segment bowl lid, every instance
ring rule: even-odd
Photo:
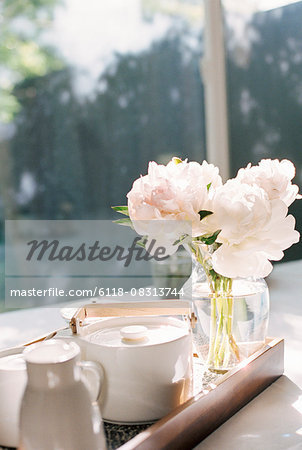
[[[180,320],[162,317],[158,318],[150,317],[141,317],[110,319],[100,324],[100,329],[93,333],[82,338],[91,343],[108,347],[125,347],[158,345],[174,341],[188,335],[189,331],[186,323]]]

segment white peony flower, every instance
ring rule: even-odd
[[[164,241],[164,234],[169,231],[166,236],[166,245],[170,247],[170,253],[172,250],[171,243],[176,241],[181,235],[186,234],[197,236],[206,232],[200,219],[199,211],[207,209],[209,200],[209,194],[216,187],[222,184],[218,168],[204,161],[202,165],[195,162],[182,161],[175,158],[165,166],[153,162],[149,162],[148,174],[136,180],[131,190],[127,195],[129,215],[138,234],[144,235]],[[161,225],[154,223],[162,220],[169,221],[169,225],[165,224]],[[177,250],[178,245],[174,245],[173,251]],[[170,221],[181,222],[177,224]]]
[[[295,168],[292,162],[285,159],[280,162],[278,159],[273,160],[269,159],[264,159],[256,166],[251,166],[251,163],[244,169],[239,170],[236,178],[243,183],[246,183],[251,185],[256,184],[265,190],[270,200],[280,199],[288,206],[293,203],[296,198],[302,198],[298,193],[299,189],[297,185],[293,185],[291,181],[295,175]]]
[[[224,276],[232,278],[253,276],[258,277],[265,277],[271,272],[272,266],[269,260],[280,260],[283,256],[283,251],[299,240],[299,233],[294,230],[295,220],[293,216],[287,216],[288,209],[282,200],[270,200],[268,194],[259,186],[242,183],[237,179],[230,180],[224,185],[216,189],[211,204],[212,215],[208,216],[203,220],[208,228],[213,232],[221,230],[216,241],[222,245],[212,254],[212,262],[214,270]]]
[[[192,162],[182,161],[177,158],[173,158],[167,165],[167,172],[171,178],[175,178],[178,183],[180,187],[183,182],[189,183],[192,185],[195,183],[203,188],[208,186],[214,188],[222,185],[222,180],[219,174],[219,169],[215,166],[204,161],[200,164],[196,162]]]

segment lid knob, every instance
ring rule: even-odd
[[[132,326],[128,326],[121,328],[120,333],[120,334],[124,341],[133,341],[131,342],[137,341],[141,341],[147,338],[148,327],[137,325],[130,325]]]

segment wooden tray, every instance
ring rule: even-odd
[[[182,450],[191,449],[198,444],[256,396],[282,375],[284,370],[284,340],[279,338],[268,338],[264,347],[242,362],[235,368],[205,386],[202,391],[159,421],[140,432],[140,425],[134,434],[132,429],[130,435],[137,434],[132,438],[127,436],[127,431],[122,433],[126,435],[123,441],[127,442],[118,447],[110,445],[109,448],[123,450],[162,450]],[[46,339],[52,338],[57,332],[50,334]],[[43,340],[45,336],[35,341]]]
[[[268,338],[264,347],[245,360],[232,370],[223,375],[216,377],[215,381],[203,386],[203,390],[165,417],[143,431],[118,448],[124,450],[138,449],[142,450],[165,449],[178,450],[190,449],[205,438],[284,373],[284,339]],[[114,305],[88,305],[78,310],[71,320],[70,325],[73,333],[84,333],[83,325],[86,318],[93,317],[136,315],[169,314],[186,314],[194,328],[195,318],[186,302],[167,300],[163,303],[144,303],[143,310],[141,304],[130,303]],[[168,310],[163,309],[163,304]]]
[[[163,449],[180,450],[191,449],[205,438],[283,374],[284,368],[284,339],[269,338],[265,346],[235,368],[219,378],[214,384],[210,384],[206,389],[176,409],[171,413],[120,447],[119,450],[130,450],[135,449],[144,450]]]

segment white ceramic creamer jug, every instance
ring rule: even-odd
[[[20,448],[27,450],[98,450],[106,448],[100,413],[97,403],[92,401],[92,395],[89,391],[81,370],[89,370],[93,374],[98,397],[103,376],[101,368],[96,363],[79,361],[80,349],[76,343],[59,340],[50,340],[45,342],[31,345],[23,353],[27,366],[28,380],[21,407],[20,420]]]
[[[99,362],[103,367],[105,375],[100,404],[103,420],[121,423],[139,423],[159,419],[192,396],[192,347],[191,332],[186,322],[170,317],[151,317],[127,317],[108,319],[98,323],[96,331],[80,338],[82,342],[81,347],[85,357],[90,360]]]

